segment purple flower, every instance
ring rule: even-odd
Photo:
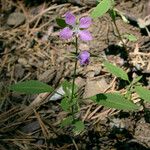
[[[72,37],[73,33],[73,32],[69,27],[65,27],[67,28],[62,29],[59,34],[60,34],[60,37],[65,40],[70,39]]]
[[[82,17],[84,18],[80,18],[79,23],[79,27],[82,28],[89,28],[92,23],[92,19],[89,17]]]
[[[79,23],[77,25],[76,20],[76,19],[74,15],[72,13],[68,12],[65,15],[65,21],[67,25],[68,23],[69,27],[66,27],[60,31],[60,38],[65,39],[65,40],[69,39],[73,37],[73,35],[79,36],[81,40],[85,41],[89,41],[93,39],[92,38],[91,34],[88,30],[84,30],[88,28],[89,28],[92,23],[92,19],[89,17],[83,17],[79,19]]]
[[[87,51],[85,50],[81,52],[80,53],[78,57],[78,58],[80,62],[80,64],[81,66],[88,65],[90,60],[90,53]]]
[[[68,11],[65,15],[65,20],[66,24],[74,26],[72,25],[75,25],[76,19],[74,15],[69,12]]]
[[[92,40],[92,37],[89,31],[87,30],[82,30],[78,32],[78,34],[81,40],[86,41]]]

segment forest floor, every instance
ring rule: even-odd
[[[82,101],[81,108],[79,115],[81,119],[85,122],[85,131],[78,135],[74,135],[69,127],[65,128],[60,128],[60,122],[66,117],[67,113],[62,110],[60,106],[60,99],[51,100],[51,94],[45,93],[37,95],[26,95],[8,91],[9,85],[22,81],[33,79],[47,83],[57,89],[62,81],[65,79],[69,81],[72,79],[74,61],[67,56],[73,48],[70,42],[62,41],[59,37],[60,28],[56,23],[56,18],[64,17],[64,15],[68,10],[75,14],[77,17],[88,16],[94,7],[76,5],[69,3],[59,3],[45,2],[38,4],[36,2],[28,5],[21,1],[2,0],[0,4],[0,150],[82,150],[150,150],[150,104],[145,104],[146,111],[141,110],[137,112],[119,111],[115,109],[111,109],[100,106],[94,103],[90,100]],[[80,49],[84,49],[99,57],[92,57],[88,66],[82,67],[78,64],[76,83],[81,88],[82,96],[86,98],[105,91],[112,92],[124,90],[118,87],[119,81],[105,70],[102,63],[104,57],[114,64],[118,65],[128,72],[132,78],[138,75],[143,75],[142,82],[150,90],[150,37],[146,31],[141,29],[134,24],[125,23],[118,15],[116,22],[121,35],[127,33],[135,35],[137,39],[136,43],[125,40],[124,41],[128,48],[125,51],[121,45],[121,42],[116,35],[116,30],[109,15],[105,13],[104,17],[94,20],[90,30],[93,36],[93,40],[87,43],[79,42]],[[114,6],[119,10],[137,21],[140,17],[142,19],[147,16],[146,0],[121,0]]]

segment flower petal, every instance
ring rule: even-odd
[[[79,32],[78,30],[79,37],[80,35],[81,40],[85,41],[89,41],[92,40],[92,37],[90,32],[86,30],[80,30]]]
[[[88,51],[84,50],[85,51],[80,52],[79,56],[78,56],[80,63],[81,66],[88,65],[90,60],[90,53]]]
[[[72,13],[68,12],[65,14],[65,20],[66,24],[70,25],[74,25],[76,21],[76,19],[74,15]]]
[[[61,30],[59,34],[61,36],[59,37],[65,40],[67,40],[71,38],[73,34],[73,32],[69,27],[65,27],[65,28]]]
[[[92,23],[92,19],[89,17],[82,17],[79,21],[79,27],[82,28],[88,28]]]

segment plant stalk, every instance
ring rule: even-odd
[[[75,88],[75,81],[76,75],[77,65],[78,59],[76,58],[74,67],[73,78],[72,86],[71,99],[71,104],[73,101]],[[77,57],[78,51],[78,38],[76,35],[75,40],[75,54]],[[73,117],[73,118],[75,121],[74,112],[75,114],[74,109],[74,105],[72,105],[71,109],[71,113]]]
[[[119,30],[115,20],[112,19],[113,22],[115,26],[117,32],[120,40],[122,43],[124,48],[126,48],[126,46],[122,38]]]

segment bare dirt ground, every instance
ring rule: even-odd
[[[60,123],[67,114],[60,109],[60,100],[51,101],[51,94],[46,93],[37,95],[27,95],[15,93],[8,91],[8,86],[14,83],[31,79],[42,81],[57,88],[64,79],[71,80],[73,71],[73,60],[67,57],[73,47],[71,43],[60,40],[58,35],[60,29],[56,23],[56,18],[62,17],[68,10],[72,12],[78,17],[89,15],[94,7],[86,4],[82,6],[71,3],[55,2],[42,2],[32,1],[32,5],[30,1],[20,1],[2,0],[0,3],[0,150],[62,150],[140,150],[150,150],[150,104],[145,105],[145,112],[142,108],[139,112],[127,112],[110,109],[94,104],[90,100],[82,102],[80,114],[78,114],[85,123],[85,131],[81,134],[76,136],[72,133],[70,128],[60,129]],[[107,89],[111,92],[119,90],[118,80],[106,73],[102,65],[101,58],[106,57],[109,61],[122,67],[133,76],[138,75],[143,75],[143,83],[150,89],[150,38],[147,32],[133,24],[125,23],[118,15],[117,20],[117,25],[121,34],[128,33],[134,34],[139,39],[135,42],[124,41],[128,47],[126,53],[120,45],[120,41],[116,36],[116,30],[108,14],[96,20],[95,20],[90,30],[93,36],[93,40],[88,43],[79,43],[79,48],[90,50],[91,53],[100,57],[92,58],[90,64],[86,67],[82,67],[78,66],[76,83],[81,87],[81,96],[88,97]],[[116,2],[116,9],[137,20],[140,18],[142,19],[149,14],[148,0],[122,0]]]

